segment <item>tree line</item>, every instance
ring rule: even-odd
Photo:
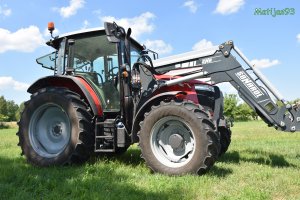
[[[0,122],[4,122],[19,121],[20,117],[20,113],[23,109],[24,107],[24,103],[19,104],[21,105],[16,104],[13,100],[7,100],[3,97],[5,96],[0,96]]]

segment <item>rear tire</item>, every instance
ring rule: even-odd
[[[93,148],[94,142],[92,131],[92,117],[88,110],[88,106],[81,100],[79,95],[67,89],[61,88],[46,88],[40,90],[31,96],[31,100],[26,103],[19,125],[19,131],[17,135],[19,136],[19,144],[22,150],[22,154],[25,154],[27,161],[35,165],[41,166],[58,165],[77,163],[82,163],[88,159]]]
[[[142,152],[142,156],[145,160],[146,164],[155,172],[171,175],[196,174],[202,174],[212,167],[218,157],[219,151],[219,137],[212,122],[202,108],[190,102],[176,102],[172,101],[167,103],[162,101],[159,106],[154,106],[150,112],[145,114],[145,118],[143,122],[140,123],[141,129],[138,135],[140,140],[139,144]]]

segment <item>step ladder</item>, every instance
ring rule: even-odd
[[[95,127],[95,147],[94,151],[97,152],[101,152],[105,153],[114,152],[116,151],[116,145],[117,147],[116,140],[116,132],[117,134],[115,123],[115,119],[107,119],[104,121],[99,122],[97,118],[96,120]]]

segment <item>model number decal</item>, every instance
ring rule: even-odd
[[[243,83],[253,95],[257,98],[260,98],[258,97],[265,95],[262,92],[254,83],[244,71],[241,71],[234,74],[243,82]]]
[[[210,57],[211,58],[206,58],[202,59],[202,65],[212,63],[212,58]]]

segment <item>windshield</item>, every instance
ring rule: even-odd
[[[108,42],[108,41],[105,35],[100,36],[96,36],[87,38],[77,39],[75,42],[74,46],[73,67],[76,73],[82,74],[82,72],[93,73],[97,73],[102,76],[102,80],[105,82],[114,78],[114,74],[118,72],[118,61],[116,45],[112,43]]]

